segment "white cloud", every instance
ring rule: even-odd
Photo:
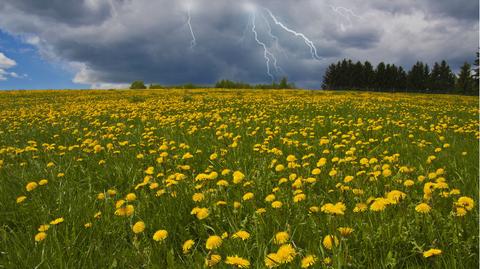
[[[1,52],[0,53],[0,68],[3,69],[7,69],[12,67],[16,65],[16,62],[12,59],[11,59],[6,56]]]
[[[17,65],[17,64],[14,60],[9,58],[4,54],[1,51],[0,54],[0,81],[4,81],[8,79],[8,77],[19,78],[21,77],[16,73],[14,72],[7,72],[6,70],[13,67]]]

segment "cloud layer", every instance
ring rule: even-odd
[[[8,77],[12,77],[17,78],[20,76],[14,72],[8,72],[7,69],[11,68],[15,66],[16,66],[16,62],[12,59],[9,58],[1,52],[0,53],[0,81],[7,80]]]
[[[139,79],[149,82],[172,84],[191,82],[209,85],[222,78],[253,82],[269,82],[263,44],[268,50],[267,56],[272,75],[276,78],[286,75],[300,86],[319,88],[325,66],[344,57],[374,62],[385,61],[403,65],[408,68],[417,60],[431,62],[445,59],[456,67],[464,61],[471,61],[478,46],[478,1],[466,0],[453,1],[441,0],[418,1],[410,0],[392,2],[384,0],[364,1],[269,0],[245,1],[228,0],[224,1],[112,0],[107,1],[85,0],[52,0],[47,4],[32,0],[4,0],[0,5],[0,28],[13,34],[22,36],[25,41],[36,46],[45,58],[65,64],[75,72],[74,82],[88,84],[98,87],[127,83]],[[290,29],[303,33],[315,46],[320,59],[312,58],[310,49],[302,37],[286,30],[274,22],[265,8],[269,9],[277,19]],[[189,13],[197,44],[191,48],[192,35],[187,23]],[[252,27],[253,19],[260,43],[256,42]],[[278,68],[274,66],[275,58]]]

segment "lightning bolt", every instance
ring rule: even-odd
[[[347,27],[351,27],[353,24],[351,18],[352,17],[356,17],[354,18],[360,19],[361,17],[357,15],[350,9],[340,6],[336,7],[332,5],[330,5],[331,9],[342,17],[346,19],[347,23]],[[340,23],[340,27],[342,31],[345,31],[346,29],[345,25],[342,23]]]
[[[258,39],[258,34],[256,30],[255,18],[255,14],[253,12],[252,17],[252,26],[251,30],[254,34],[255,41],[261,46],[263,47],[264,53],[264,57],[266,64],[267,71],[267,75],[271,78],[272,82],[274,81],[274,76],[271,74],[270,69],[270,58],[271,56],[273,60],[274,58],[274,62],[276,65],[276,60],[272,53],[268,50],[267,46],[263,42]]]
[[[196,39],[191,23],[191,19],[190,10],[187,10],[187,24],[189,28],[192,39],[190,43],[190,49],[193,49],[196,45]]]
[[[268,34],[274,41],[275,46],[276,50],[280,52],[286,57],[288,57],[287,54],[284,49],[280,46],[278,37],[273,34],[271,26],[267,18],[262,14],[266,27],[267,25]],[[278,59],[274,58],[274,66],[277,72],[281,72],[284,74],[286,74],[284,70],[280,67],[277,64],[277,60]]]
[[[316,48],[313,42],[302,33],[300,32],[295,31],[286,26],[276,18],[270,10],[266,8],[264,8],[276,25],[280,26],[282,29],[294,35],[303,39],[305,43],[310,49],[311,54],[314,59],[320,60],[320,57],[318,56]]]

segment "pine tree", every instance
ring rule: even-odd
[[[456,90],[458,93],[465,94],[475,94],[475,85],[474,80],[471,74],[471,65],[466,62],[462,65],[456,84]]]
[[[384,63],[382,62],[380,62],[377,66],[376,70],[375,71],[375,83],[374,83],[376,92],[377,91],[384,91],[386,88],[386,67]]]
[[[407,76],[407,83],[406,87],[408,88],[408,91],[415,92],[425,92],[429,85],[429,66],[419,61],[417,61],[412,67],[408,73]]]
[[[375,72],[371,63],[367,61],[365,61],[363,65],[363,73],[365,84],[364,88],[368,90],[371,89],[373,89],[375,86]]]

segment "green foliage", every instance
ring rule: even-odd
[[[471,73],[472,73],[471,66],[466,61],[462,66],[460,71],[459,76],[456,82],[456,88],[459,93],[464,94],[473,95],[477,95],[478,93],[478,89],[476,84],[474,78]]]
[[[130,87],[130,89],[146,89],[146,87],[143,81],[136,81],[132,82],[132,83]]]
[[[387,64],[380,62],[374,70],[371,64],[367,61],[364,63],[358,62],[354,63],[350,60],[344,59],[334,64],[329,65],[325,72],[323,79],[322,88],[326,89],[341,90],[350,90],[355,89],[359,90],[388,91],[425,92],[434,93],[457,93],[473,95],[478,94],[478,52],[473,76],[470,75],[470,68],[464,65],[459,75],[461,81],[456,83],[456,77],[445,60],[435,64],[430,72],[429,65],[419,61],[417,61],[407,73],[403,68],[394,64]]]
[[[162,85],[158,84],[150,84],[149,89],[163,89],[164,87]]]
[[[289,83],[287,78],[283,77],[280,81],[280,83],[273,82],[270,84],[260,84],[252,85],[247,83],[241,82],[237,82],[229,80],[222,80],[218,81],[215,85],[215,88],[234,89],[293,89],[295,88],[295,84],[291,83]]]

